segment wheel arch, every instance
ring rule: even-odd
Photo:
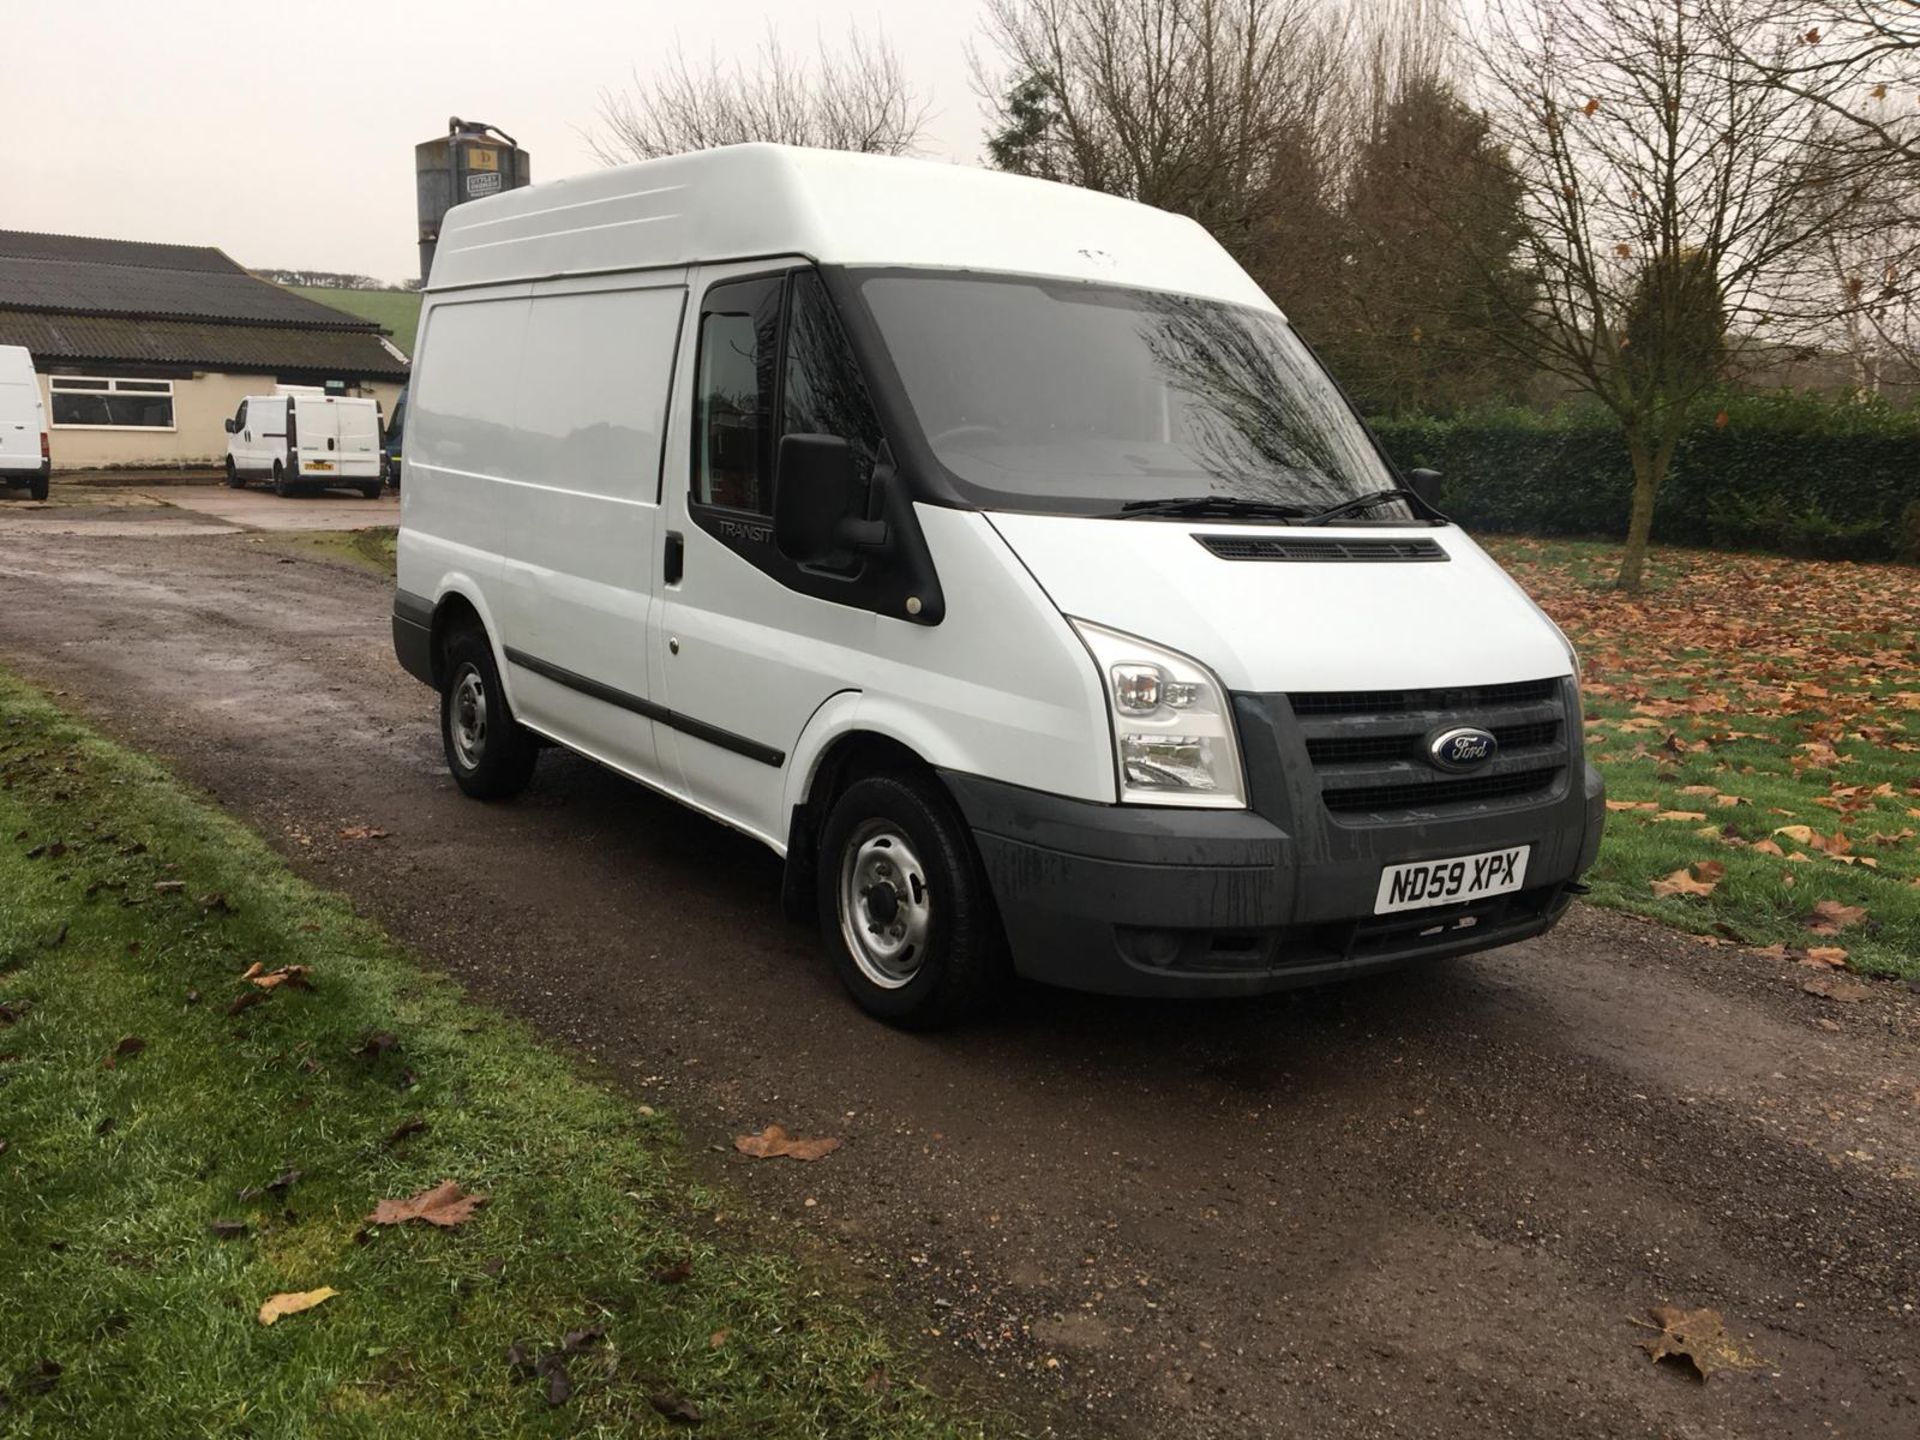
[[[782,886],[782,906],[791,918],[811,917],[820,831],[833,800],[852,777],[872,773],[909,771],[937,777],[936,758],[945,748],[936,734],[920,733],[894,716],[876,712],[860,691],[844,691],[830,698],[813,716],[793,754],[785,799],[787,841]]]
[[[464,581],[464,577],[449,576],[435,599],[430,630],[429,647],[435,689],[442,688],[446,673],[445,658],[447,645],[458,630],[466,626],[477,627],[488,640],[510,707],[512,702],[512,681],[496,627],[478,587]]]

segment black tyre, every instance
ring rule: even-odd
[[[381,498],[383,491],[383,485],[378,481],[364,484],[359,487],[360,493],[365,499],[374,500]]]
[[[36,501],[47,501],[50,491],[50,475],[44,470],[32,476],[28,485],[28,491],[30,499]]]
[[[969,832],[949,798],[932,778],[908,773],[875,775],[854,781],[834,803],[822,833],[818,867],[818,904],[823,937],[835,970],[856,1001],[872,1015],[904,1028],[929,1029],[953,1024],[983,1010],[1004,988],[1009,972],[1002,929]]]
[[[239,475],[233,458],[229,456],[226,460],[226,481],[229,488],[238,489],[243,489],[246,483],[244,478]]]
[[[294,487],[288,482],[281,462],[276,460],[273,465],[272,472],[272,483],[275,494],[282,498],[291,498],[294,493]]]
[[[464,793],[479,800],[507,799],[516,794],[529,782],[538,756],[538,739],[512,718],[489,644],[483,632],[469,628],[454,634],[447,647],[441,704],[443,746],[450,771]]]

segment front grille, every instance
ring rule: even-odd
[[[1236,561],[1327,562],[1342,563],[1445,562],[1451,559],[1443,547],[1431,539],[1354,538],[1321,536],[1259,537],[1221,534],[1197,534],[1194,538],[1218,558]]]
[[[1533,702],[1558,701],[1561,681],[1549,679],[1487,686],[1391,692],[1317,692],[1290,696],[1295,715],[1370,715],[1418,709],[1464,710]]]
[[[1564,681],[1551,679],[1486,686],[1386,692],[1323,692],[1294,695],[1288,698],[1326,809],[1338,816],[1384,815],[1398,820],[1408,812],[1424,813],[1511,802],[1549,792],[1564,779],[1572,749]],[[1482,727],[1495,735],[1497,753],[1476,771],[1458,775],[1433,766],[1426,744],[1438,732],[1460,726]]]
[[[1547,790],[1561,771],[1557,766],[1497,775],[1439,779],[1434,782],[1324,789],[1323,799],[1329,811],[1353,812],[1445,806],[1471,801],[1509,798]]]
[[[1366,736],[1324,736],[1307,741],[1309,757],[1317,765],[1367,760],[1422,759],[1422,735],[1393,735]],[[1489,727],[1503,753],[1514,749],[1551,745],[1558,737],[1560,721],[1550,719],[1521,724]]]

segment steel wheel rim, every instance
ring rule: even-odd
[[[470,666],[463,670],[456,683],[449,715],[449,735],[457,758],[464,769],[476,769],[484,752],[487,730],[485,684],[477,670]]]
[[[842,938],[861,973],[876,986],[890,990],[903,988],[917,976],[925,962],[932,921],[932,896],[925,870],[904,834],[890,821],[868,820],[855,829],[842,848],[838,892]]]

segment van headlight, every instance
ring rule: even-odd
[[[1190,658],[1128,635],[1075,619],[1070,622],[1092,654],[1108,697],[1114,735],[1120,800],[1124,803],[1244,808],[1246,804],[1242,765],[1227,692],[1210,670]]]

